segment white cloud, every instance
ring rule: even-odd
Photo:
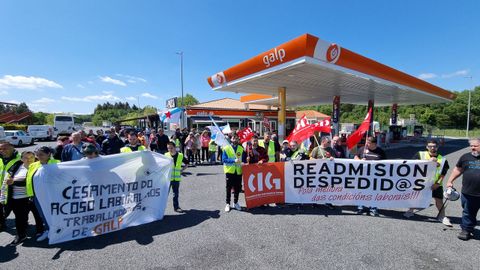
[[[1,90],[0,93],[0,95],[8,95],[8,92],[5,90]]]
[[[434,73],[423,73],[419,75],[418,74],[418,78],[423,80],[436,78],[440,78],[447,79],[455,77],[464,76],[468,75],[470,71],[467,69],[463,69],[465,70],[460,70],[450,73],[446,74],[438,75]]]
[[[122,86],[126,86],[126,83],[120,80],[114,79],[110,77],[106,76],[102,77],[100,76],[101,81],[106,82],[104,83],[109,83]]]
[[[469,74],[469,70],[458,70],[460,71],[456,71],[452,73],[447,74],[443,74],[442,77],[443,78],[450,78],[460,76],[465,76]]]
[[[142,93],[141,96],[144,97],[154,99],[158,99],[158,97],[149,93]]]
[[[110,95],[114,93],[114,91],[102,91],[103,94]]]
[[[41,88],[64,88],[61,85],[53,81],[43,78],[30,76],[32,77],[18,76],[6,75],[2,77],[4,78],[0,78],[0,88],[4,88],[31,89],[33,90]]]
[[[129,101],[137,101],[137,98],[131,96],[129,97],[124,98]]]
[[[142,82],[145,83],[147,82],[147,80],[143,78],[129,75],[120,74],[116,74],[116,76],[125,78],[129,79],[127,81],[130,83]]]
[[[419,75],[418,74],[418,78],[423,80],[430,79],[438,77],[436,74],[432,73],[423,73]]]
[[[56,101],[53,99],[49,99],[51,98],[42,97],[44,98],[41,98],[37,100],[32,101],[32,103],[41,104],[53,103]]]
[[[108,101],[118,101],[122,99],[112,95],[91,95],[93,96],[77,97],[68,97],[62,96],[61,99],[63,100],[70,101],[89,102]]]
[[[79,88],[85,89],[84,88],[86,87],[81,84],[80,84],[75,85]]]
[[[11,103],[20,104],[21,102],[17,100],[8,100],[4,102]]]

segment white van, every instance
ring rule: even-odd
[[[73,132],[78,131],[82,129],[77,120],[74,116],[70,115],[55,115],[54,118],[54,132],[58,135],[71,135]]]
[[[54,130],[52,126],[48,125],[29,125],[27,128],[27,132],[36,140],[51,140],[55,139]]]

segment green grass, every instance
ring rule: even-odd
[[[457,137],[463,137],[463,139],[466,135],[466,130],[456,129],[436,129],[432,131],[432,135],[438,136],[438,135],[442,136]],[[480,129],[476,129],[474,130],[470,130],[469,133],[469,137],[472,138],[480,138]]]

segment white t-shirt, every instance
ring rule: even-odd
[[[12,186],[13,190],[12,198],[15,199],[20,199],[28,197],[26,193],[26,186],[18,186],[14,185]],[[28,169],[26,168],[22,165],[17,171],[14,176],[14,182],[18,182],[22,181],[25,182]]]

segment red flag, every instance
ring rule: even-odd
[[[313,130],[318,132],[331,133],[331,123],[330,118],[327,118],[323,120],[313,124],[312,125]]]
[[[263,120],[263,125],[266,129],[270,130],[271,128],[269,121],[267,117],[264,117]]]
[[[243,143],[250,140],[253,137],[254,133],[250,127],[247,127],[237,132],[238,137],[239,136],[241,144],[242,143]]]
[[[347,140],[347,145],[348,149],[350,149],[354,147],[361,139],[369,129],[370,125],[371,113],[371,108],[365,118],[365,119],[362,123],[357,130],[350,135]]]
[[[307,139],[314,134],[314,130],[310,124],[309,125],[305,115],[302,116],[302,117],[297,123],[295,128],[286,139],[290,142],[295,141],[300,142],[306,139]]]

